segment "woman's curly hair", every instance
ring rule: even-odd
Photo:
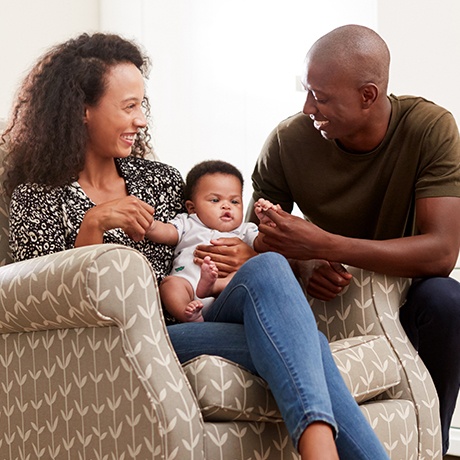
[[[25,79],[19,90],[9,123],[2,137],[1,142],[7,152],[4,164],[6,174],[4,188],[10,195],[16,186],[26,182],[43,184],[52,187],[68,184],[77,179],[84,166],[87,141],[87,130],[84,122],[85,108],[97,104],[106,90],[106,77],[111,67],[121,63],[132,63],[139,69],[143,76],[147,78],[150,62],[137,45],[114,34],[96,33],[92,35],[84,34],[54,47],[39,60]],[[131,155],[143,157],[150,149],[148,127],[139,130]],[[150,111],[148,99],[144,98],[143,105],[147,119]]]

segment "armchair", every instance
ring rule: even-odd
[[[235,364],[214,356],[200,356],[181,367],[172,348],[163,319],[155,277],[145,258],[134,250],[119,245],[99,245],[71,250],[13,264],[8,254],[8,206],[3,196],[0,205],[0,336],[0,448],[0,459],[49,458],[134,459],[298,459],[270,392],[263,380]],[[355,280],[342,295],[330,303],[311,301],[320,327],[329,338],[335,359],[346,382],[392,459],[441,459],[441,447],[437,397],[428,373],[408,341],[398,321],[398,310],[410,282],[351,268]]]

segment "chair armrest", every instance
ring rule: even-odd
[[[352,267],[346,267],[353,276],[351,283],[339,296],[328,302],[320,301],[307,296],[316,317],[319,329],[332,341],[339,339],[364,335],[382,335],[386,337],[398,362],[402,379],[400,383],[383,394],[380,398],[393,399],[404,399],[412,401],[416,409],[420,435],[427,438],[418,442],[426,449],[427,458],[434,458],[439,452],[441,444],[438,401],[436,390],[428,372],[405,332],[399,320],[399,309],[405,301],[412,280],[405,278],[393,277]],[[305,285],[306,280],[300,280]]]
[[[399,323],[399,308],[404,302],[411,283],[411,279],[392,277],[352,267],[346,267],[353,276],[351,283],[334,299],[328,302],[317,300],[306,294],[317,319],[319,328],[323,331],[330,341],[363,335],[378,335],[384,333],[383,325],[398,326],[399,332],[405,335]],[[301,280],[305,287],[307,280]],[[389,323],[384,319],[390,319]]]
[[[170,454],[178,449],[178,458],[201,458],[203,451],[203,422],[197,402],[169,340],[164,321],[155,276],[149,263],[138,251],[124,246],[106,244],[74,249],[13,264],[0,268],[0,333],[37,331],[52,329],[91,327],[118,326],[126,355],[151,400],[163,439],[162,451]]]
[[[97,327],[114,323],[101,316],[91,303],[92,292],[87,288],[86,281],[89,274],[94,271],[93,264],[98,257],[109,249],[101,245],[74,249],[6,265],[0,268],[0,332],[4,333],[13,332],[26,332],[55,329],[86,327]]]

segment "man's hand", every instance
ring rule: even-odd
[[[323,260],[318,260],[298,261],[291,261],[294,270],[297,276],[301,277],[305,285],[308,294],[320,300],[328,301],[334,299],[337,295],[341,293],[344,288],[350,284],[352,276],[345,268],[342,264],[335,262],[330,262]]]
[[[259,231],[262,236],[262,246],[264,250],[270,250],[278,252],[291,259],[297,259],[290,262],[297,275],[302,277],[308,294],[320,300],[329,301],[336,297],[350,282],[352,275],[339,263],[317,258],[319,254],[328,254],[329,234],[313,224],[279,209],[270,208],[264,212],[275,225],[266,225],[262,223],[259,226]]]
[[[236,271],[248,260],[258,254],[250,246],[243,242],[240,238],[235,237],[233,238],[222,238],[214,240],[211,240],[211,245],[198,245],[194,253],[195,257],[194,262],[200,266],[203,262],[204,257],[209,256],[216,265],[219,272],[219,277],[224,277]]]
[[[260,236],[262,240],[264,250],[269,250],[281,253],[287,258],[308,260],[312,259],[325,258],[329,244],[330,235],[315,225],[306,221],[302,218],[292,215],[280,209],[271,208],[263,212],[275,225],[268,225],[261,223],[259,227]]]
[[[385,240],[376,240],[347,237],[325,231],[311,223],[280,210],[270,209],[264,212],[275,223],[276,227],[259,224],[259,232],[264,251],[269,250],[278,252],[289,258],[306,260],[319,259],[342,262],[348,265],[393,276],[412,278],[418,277],[449,276],[457,260],[460,237],[460,197],[432,197],[416,199],[416,226],[418,230],[417,235]]]

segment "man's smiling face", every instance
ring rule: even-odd
[[[329,65],[310,58],[307,62],[306,71],[303,84],[307,92],[307,96],[303,110],[313,121],[314,125],[326,139],[335,139],[345,146],[360,132],[365,122],[360,89],[352,78],[333,65]]]

